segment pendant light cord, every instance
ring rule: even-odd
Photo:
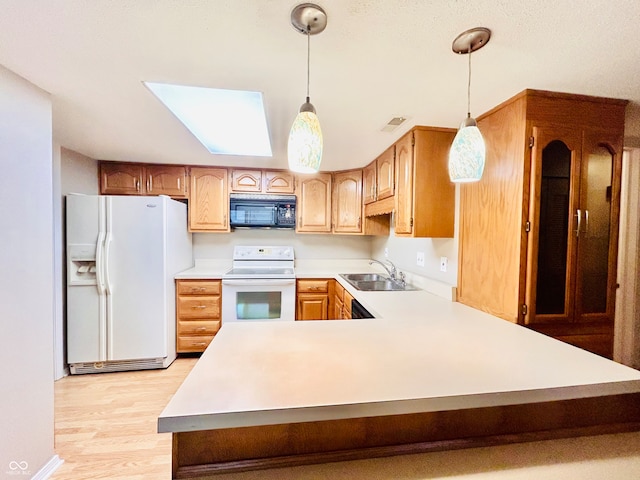
[[[470,118],[470,99],[471,77],[471,58],[472,48],[470,43],[468,53],[468,89],[467,87],[468,93],[468,117],[466,118]]]
[[[307,84],[306,101],[309,102],[309,93],[310,73],[310,38],[311,32],[310,34],[311,26],[307,24],[307,79]]]

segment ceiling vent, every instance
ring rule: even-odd
[[[397,117],[392,118],[381,130],[381,131],[386,132],[391,132],[394,130],[406,120],[406,117],[397,116]]]

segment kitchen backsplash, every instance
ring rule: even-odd
[[[237,245],[292,245],[297,259],[355,259],[370,258],[372,237],[366,236],[333,235],[329,234],[297,234],[293,231],[283,230],[238,229],[230,233],[193,233],[193,250],[195,259],[232,259],[233,247]]]

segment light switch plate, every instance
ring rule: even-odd
[[[384,257],[387,258],[388,258],[389,254],[388,249],[386,246],[384,249]]]
[[[425,257],[424,252],[417,252],[417,257],[416,264],[419,266],[425,266]]]

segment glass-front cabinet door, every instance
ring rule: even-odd
[[[578,219],[575,214],[579,208],[579,171],[582,139],[579,131],[571,130],[533,128],[535,141],[532,153],[530,209],[529,216],[531,224],[527,249],[526,292],[526,307],[525,324],[560,322],[570,322],[575,305],[576,265]]]
[[[525,292],[525,324],[539,324],[598,323],[612,321],[615,286],[615,278],[618,202],[612,200],[612,195],[619,195],[619,183],[620,153],[613,150],[619,139],[583,132],[577,129],[534,128],[535,143],[532,152],[529,216],[531,224],[527,250],[526,287]]]
[[[580,183],[581,231],[578,251],[576,320],[583,322],[613,321],[616,283],[615,275],[616,271],[618,231],[621,152],[615,151],[615,145],[621,144],[620,139],[614,136],[608,139],[606,134],[585,133],[583,143],[582,162]]]

